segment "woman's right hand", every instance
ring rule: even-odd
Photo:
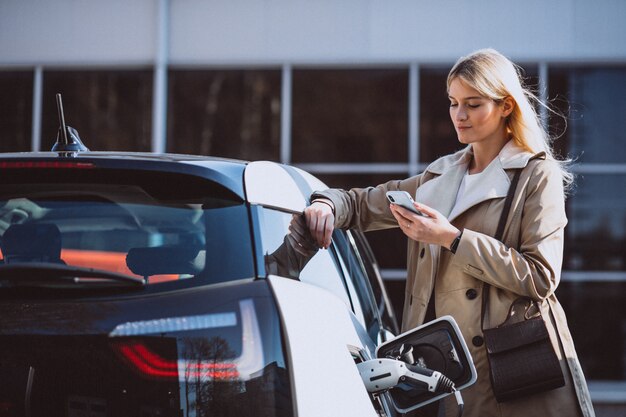
[[[332,235],[334,228],[334,220],[335,220],[332,207],[332,202],[329,200],[324,200],[325,202],[314,201],[311,205],[307,207],[304,211],[306,222],[311,234],[319,246],[326,249],[330,246]]]

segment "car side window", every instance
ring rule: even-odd
[[[378,309],[370,283],[362,261],[358,254],[354,240],[349,231],[336,230],[333,235],[333,242],[343,261],[343,264],[349,283],[350,294],[354,304],[358,304],[364,319],[364,325],[371,339],[376,342],[381,327]]]
[[[366,271],[381,317],[384,327],[396,335],[399,333],[399,328],[393,307],[384,285],[376,260],[373,253],[362,232],[353,230],[348,232],[352,235],[358,254],[362,258],[362,263]]]
[[[308,260],[289,248],[289,243],[286,238],[289,232],[289,225],[297,214],[272,209],[264,208],[260,212],[259,220],[260,224],[263,255],[265,259],[266,273],[283,276],[295,279],[326,289],[338,297],[352,310],[352,304],[341,272],[334,255],[334,248],[317,250]]]

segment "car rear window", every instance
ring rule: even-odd
[[[0,236],[1,266],[17,266],[31,264],[52,264],[73,266],[117,273],[143,279],[149,285],[180,281],[182,286],[198,283],[214,283],[252,277],[254,272],[247,207],[239,196],[217,183],[198,176],[160,171],[107,169],[44,169],[0,169],[3,180],[0,186]]]

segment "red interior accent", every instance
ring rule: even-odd
[[[95,168],[94,163],[80,162],[54,161],[0,161],[0,169],[11,169],[16,168],[20,169],[39,168],[63,168],[82,169],[86,169]]]

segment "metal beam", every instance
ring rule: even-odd
[[[170,8],[169,0],[160,0],[158,4],[157,41],[157,48],[155,60],[153,87],[152,126],[152,143],[151,141],[152,152],[159,153],[165,152],[166,146],[167,100],[167,75],[169,44],[169,18]]]
[[[547,107],[549,98],[548,95],[549,82],[548,79],[548,63],[544,61],[539,63],[538,67],[539,77],[539,84],[538,99],[545,105],[540,106],[539,113],[540,120],[545,130],[548,131],[549,116]]]
[[[41,150],[41,130],[42,108],[43,80],[43,66],[37,66],[34,70],[34,75],[32,111],[31,150],[36,152]]]
[[[567,270],[562,272],[562,281],[567,282],[622,282],[626,281],[626,271],[569,271]],[[404,269],[381,269],[381,275],[385,281],[402,281],[406,279],[407,271]]]
[[[419,118],[420,106],[419,93],[419,66],[416,62],[410,64],[409,73],[409,101],[408,106],[409,130],[408,147],[409,157],[408,161],[409,165],[409,177],[418,174],[419,170],[419,145],[420,141],[419,128]]]
[[[280,161],[288,165],[291,161],[291,152],[292,146],[291,129],[292,107],[292,70],[291,65],[285,63],[282,67],[281,98],[281,125],[280,148]]]

